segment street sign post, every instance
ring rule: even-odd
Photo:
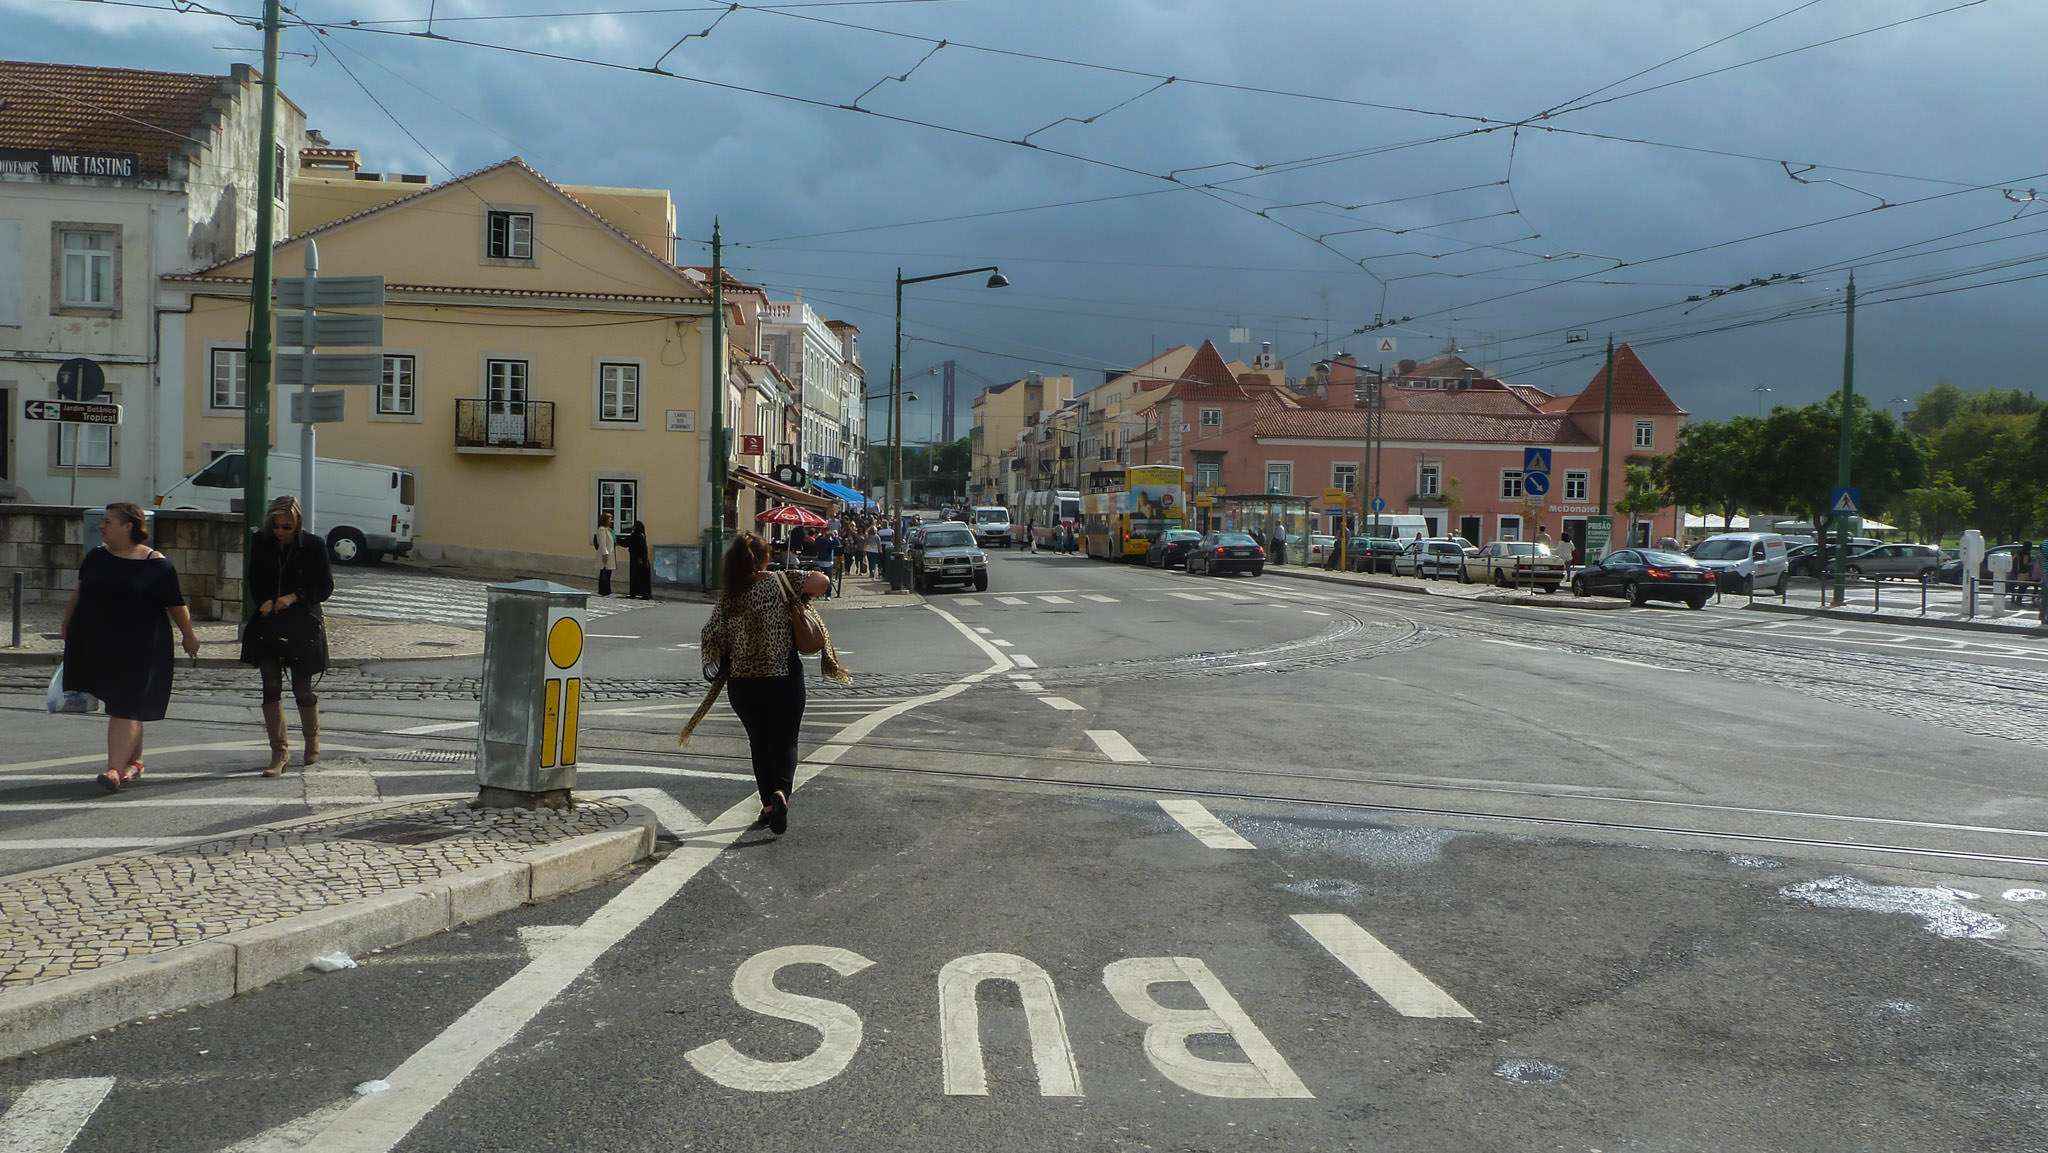
[[[331,314],[281,313],[277,319],[277,345],[310,348],[317,346],[371,347],[383,345],[383,316],[375,314]]]
[[[275,282],[275,297],[278,308],[292,310],[361,307],[380,307],[384,304],[385,290],[384,277],[380,276],[279,278]]]
[[[290,394],[290,421],[296,424],[325,423],[337,423],[345,420],[345,408],[346,392],[339,390],[329,391],[297,392]]]
[[[1523,476],[1523,489],[1526,496],[1533,498],[1539,498],[1547,494],[1549,490],[1549,474],[1545,472],[1525,472]]]
[[[382,383],[383,357],[382,353],[278,353],[278,382],[305,385],[373,385]]]
[[[86,358],[71,358],[60,364],[56,374],[56,388],[59,399],[79,401],[93,401],[105,391],[105,374],[103,368],[95,362]]]
[[[24,418],[31,420],[98,425],[118,425],[122,423],[123,408],[121,404],[71,401],[29,400],[24,402]]]

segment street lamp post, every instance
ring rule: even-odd
[[[892,545],[888,565],[891,591],[900,591],[904,584],[901,561],[904,554],[901,527],[902,443],[902,307],[904,286],[986,272],[991,274],[987,282],[989,288],[1007,287],[1008,282],[995,265],[906,278],[899,266],[895,278],[895,312],[894,341],[891,374],[892,445],[889,502],[890,526],[892,530]]]

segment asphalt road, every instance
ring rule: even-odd
[[[2048,955],[2048,742],[2039,720],[2045,648],[2029,639],[1808,621],[1722,606],[1585,613],[1363,591],[1275,578],[1220,580],[997,552],[991,590],[830,615],[834,636],[860,680],[850,691],[813,681],[805,771],[786,838],[750,832],[724,854],[696,852],[687,820],[660,862],[576,894],[265,991],[0,1066],[0,1109],[34,1085],[113,1079],[68,1150],[266,1149],[411,1150],[661,1149],[2048,1149],[2043,962]],[[130,843],[305,814],[304,784],[253,779],[261,734],[246,698],[194,697],[151,731],[151,789],[80,799],[87,768],[45,763],[94,751],[99,721],[43,715],[17,695],[0,712],[0,867],[13,872]],[[712,828],[747,806],[744,740],[722,709],[683,755],[672,736],[691,706],[700,606],[661,604],[594,621],[582,791],[658,789]],[[474,661],[373,669],[328,693],[329,737],[367,794],[390,799],[470,788]]]

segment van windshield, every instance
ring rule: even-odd
[[[1751,548],[1750,542],[1738,539],[1706,540],[1694,549],[1692,556],[1700,560],[1723,560],[1744,559],[1750,556]]]
[[[951,529],[947,530],[932,530],[925,533],[924,544],[927,549],[964,548],[972,547],[973,543],[972,537],[964,529]]]
[[[206,487],[243,488],[246,483],[245,456],[240,453],[231,453],[220,457],[194,477],[193,484]]]
[[[996,508],[975,509],[974,515],[976,524],[1006,524],[1009,520],[1009,515],[1006,509]]]

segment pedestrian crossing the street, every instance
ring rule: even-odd
[[[351,618],[408,623],[440,624],[481,630],[485,624],[488,581],[426,575],[393,568],[336,569],[334,594],[322,605],[326,613]],[[635,607],[637,603],[623,598],[592,597],[586,609],[586,620],[594,620]]]

